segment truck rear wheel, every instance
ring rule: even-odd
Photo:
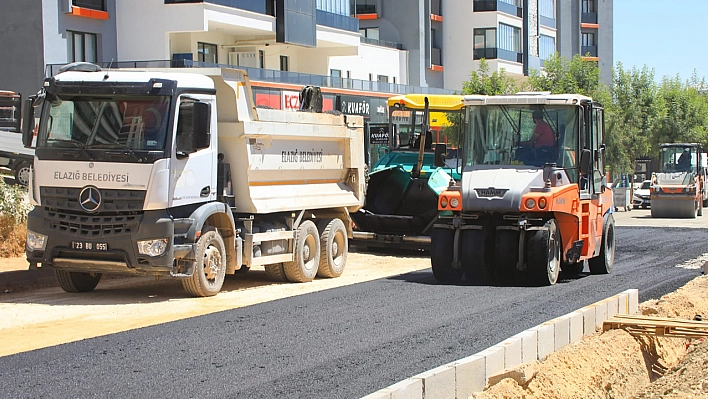
[[[348,239],[346,230],[343,222],[337,218],[329,220],[325,220],[320,225],[321,236],[320,237],[320,258],[317,276],[321,277],[332,278],[341,276],[344,270],[348,253]]]
[[[317,273],[320,260],[320,240],[317,228],[311,220],[303,221],[295,233],[294,242],[294,258],[292,262],[286,262],[283,264],[285,275],[290,282],[308,282],[313,280]]]
[[[264,265],[265,271],[267,276],[270,281],[279,282],[287,282],[288,280],[285,274],[284,268],[282,263],[275,264]]]
[[[226,268],[226,255],[225,246],[222,237],[214,227],[206,227],[203,231],[197,242],[196,257],[196,263],[193,275],[189,278],[182,280],[183,288],[191,295],[199,297],[204,297],[213,296],[219,293],[224,283]]]
[[[455,230],[438,227],[433,227],[431,234],[431,264],[434,277],[437,281],[445,283],[455,283],[461,280],[463,273],[462,269],[453,267],[454,242]]]
[[[461,264],[467,279],[473,283],[486,284],[491,284],[493,281],[494,270],[487,264],[485,256],[485,237],[482,230],[465,229],[460,232],[460,256]]]
[[[101,278],[102,274],[98,273],[71,272],[60,269],[55,269],[55,275],[59,285],[65,292],[73,293],[88,292],[94,290]]]
[[[612,270],[614,261],[615,249],[614,218],[610,215],[604,230],[602,238],[602,245],[600,253],[597,257],[592,258],[588,261],[591,274],[609,274]]]
[[[527,251],[527,271],[530,275],[532,281],[539,285],[553,285],[557,282],[561,265],[561,242],[556,221],[552,219],[545,223],[543,230],[539,230],[531,231],[528,243]]]

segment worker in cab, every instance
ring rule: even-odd
[[[535,125],[534,130],[531,136],[528,140],[522,141],[520,143],[523,149],[521,158],[523,163],[528,165],[541,166],[547,162],[552,162],[555,145],[555,135],[552,128],[547,122],[543,120],[543,114],[541,110],[534,110],[532,114],[532,119]]]

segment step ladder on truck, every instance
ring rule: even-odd
[[[432,230],[431,264],[435,278],[442,282],[457,282],[463,278],[484,284],[509,283],[552,285],[557,282],[560,270],[575,274],[582,272],[586,260],[592,273],[610,273],[614,263],[615,240],[612,191],[608,189],[604,174],[605,158],[603,107],[589,97],[572,94],[551,94],[546,91],[495,96],[469,95],[464,97],[466,112],[461,148],[463,171],[461,180],[440,194],[438,205],[440,215]]]

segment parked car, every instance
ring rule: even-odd
[[[632,203],[634,209],[643,208],[648,208],[650,205],[650,187],[651,183],[650,180],[646,180],[641,183],[640,187],[636,189],[635,188]]]

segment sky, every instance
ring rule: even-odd
[[[690,79],[695,69],[699,78],[708,78],[708,0],[613,0],[614,21],[613,42],[614,66],[620,61],[625,70],[635,67],[639,70],[645,66],[655,71],[655,81],[660,82],[663,76],[675,77],[678,73],[682,81]]]

